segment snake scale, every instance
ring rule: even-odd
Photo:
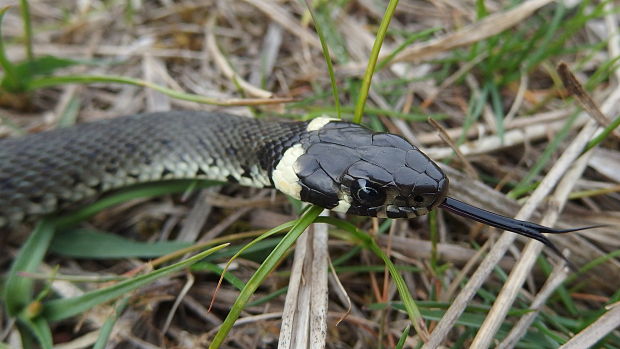
[[[448,179],[437,165],[417,148],[398,135],[378,133],[356,124],[324,117],[303,122],[269,121],[216,112],[173,111],[132,115],[73,126],[0,141],[0,230],[91,201],[109,192],[136,184],[166,180],[204,178],[257,187],[273,187],[295,198],[335,211],[357,215],[396,218],[411,218],[426,214],[436,206],[490,225],[512,231],[541,241],[558,253],[557,248],[541,233],[560,233],[582,229],[558,230],[498,215],[448,197]]]

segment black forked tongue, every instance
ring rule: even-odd
[[[565,233],[600,227],[599,225],[568,229],[554,229],[534,223],[526,221],[518,220],[487,211],[483,209],[470,205],[452,198],[448,197],[439,206],[455,214],[472,219],[490,226],[513,232],[536,240],[542,243],[548,247],[555,253],[566,261],[572,266],[570,262],[551,241],[544,236],[543,233]]]

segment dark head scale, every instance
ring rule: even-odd
[[[563,233],[587,229],[591,227],[562,230],[546,227],[530,222],[518,220],[493,213],[448,197],[448,179],[438,166],[417,148],[400,136],[384,133],[378,133],[356,124],[338,121],[330,121],[318,129],[309,132],[309,138],[301,142],[305,151],[295,162],[295,171],[299,179],[301,199],[332,210],[358,215],[394,218],[411,218],[426,214],[435,207],[444,208],[455,214],[469,218],[485,224],[506,230],[540,241],[562,257],[560,251],[542,233]]]

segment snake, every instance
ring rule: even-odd
[[[503,216],[460,201],[448,196],[449,180],[440,167],[418,148],[399,135],[374,131],[361,125],[324,116],[305,121],[290,121],[247,117],[219,112],[201,111],[168,111],[137,114],[96,121],[0,140],[0,230],[74,208],[122,188],[152,182],[183,179],[207,179],[260,188],[274,188],[296,199],[334,211],[354,215],[384,218],[413,218],[424,215],[436,208],[443,208],[459,215],[540,241],[562,257],[560,251],[543,233],[563,233],[585,229],[590,227],[561,230]]]

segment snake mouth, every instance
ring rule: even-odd
[[[413,218],[424,215],[428,214],[429,210],[424,207],[415,208],[417,207],[405,206],[387,205],[385,208],[385,212],[381,212],[384,217],[382,218]]]

